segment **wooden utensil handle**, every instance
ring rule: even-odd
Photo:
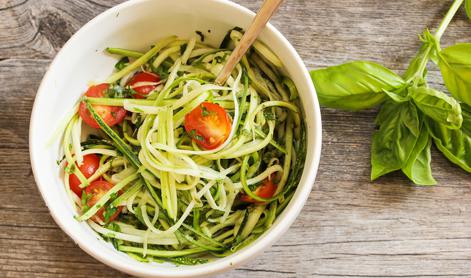
[[[254,42],[269,20],[274,13],[279,7],[284,0],[265,0],[260,9],[257,13],[252,23],[241,39],[239,43],[234,50],[228,59],[225,65],[221,71],[218,75],[215,81],[216,84],[224,84],[234,68],[239,62],[248,49]]]

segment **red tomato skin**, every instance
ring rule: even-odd
[[[100,159],[97,155],[93,154],[88,154],[90,155],[85,155],[83,158],[83,162],[81,166],[76,165],[78,168],[86,178],[88,178],[94,174],[99,167],[99,163]],[[75,174],[71,174],[70,176],[69,174],[69,184],[70,188],[77,196],[81,197],[82,193],[82,188],[79,186],[81,183],[77,176]]]
[[[276,191],[277,187],[277,185],[273,183],[270,179],[267,179],[263,184],[256,189],[254,193],[258,196],[265,199],[273,197]],[[249,196],[245,194],[241,194],[240,199],[242,202],[255,203],[259,204],[264,203],[259,201],[258,201]]]
[[[91,207],[98,202],[103,195],[113,187],[112,183],[102,180],[98,180],[93,182],[85,188],[85,192],[87,195],[92,194],[92,196],[87,202],[87,206]],[[105,222],[104,215],[103,215],[105,211],[105,207],[101,207],[91,219],[96,222]],[[123,208],[122,206],[118,206],[116,211],[109,219],[107,223],[114,221],[118,217],[121,212]]]
[[[93,107],[96,111],[102,118],[108,126],[113,126],[122,122],[126,115],[126,111],[124,108],[116,106],[97,105],[93,105]],[[89,111],[85,103],[81,101],[79,108],[79,113],[83,121],[88,125],[93,128],[100,128],[100,127]],[[90,87],[85,94],[85,96],[99,98],[104,97],[104,93],[109,87],[109,83],[104,83]]]
[[[155,89],[157,85],[149,85],[139,86],[139,84],[137,83],[144,82],[149,82],[156,83],[160,81],[160,77],[157,75],[153,73],[147,72],[139,72],[132,77],[127,84],[127,86],[131,86],[134,91],[136,91],[136,93],[133,97],[137,99],[142,99],[146,97],[149,93]]]
[[[185,129],[188,134],[195,133],[195,135],[192,139],[201,147],[207,150],[215,149],[224,143],[229,136],[231,129],[231,122],[227,113],[224,108],[216,104],[208,102],[204,102],[189,113],[185,115]],[[203,115],[203,107],[206,111],[207,115]],[[200,140],[196,137],[202,138]]]

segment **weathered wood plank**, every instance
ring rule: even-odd
[[[323,152],[316,185],[301,215],[277,244],[250,263],[221,277],[386,277],[471,277],[471,180],[470,175],[446,161],[435,149],[433,153],[433,170],[439,186],[424,188],[406,186],[410,183],[399,173],[389,175],[372,184],[369,180],[369,151],[375,111],[354,113],[323,109]],[[28,152],[28,129],[30,112],[37,87],[50,61],[65,42],[77,29],[103,10],[123,1],[91,0],[66,1],[50,0],[5,0],[0,2],[0,117],[0,258],[0,277],[128,277],[98,262],[79,249],[54,223],[37,190],[31,173]],[[355,59],[375,60],[399,72],[404,71],[410,58],[418,48],[417,34],[427,26],[436,27],[451,1],[422,0],[418,1],[342,0],[337,1],[321,0],[317,1],[289,0],[282,6],[272,22],[292,42],[309,69],[336,64]],[[443,39],[445,46],[457,42],[471,41],[471,28],[462,10],[451,25]],[[430,71],[430,80],[435,87],[444,88],[437,69]],[[255,11],[262,1],[237,0],[237,1]]]

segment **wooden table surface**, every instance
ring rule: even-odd
[[[373,183],[369,181],[369,151],[375,111],[354,113],[322,109],[323,129],[323,151],[316,184],[300,216],[286,234],[272,247],[259,257],[223,277],[465,277],[471,277],[471,176],[447,161],[433,148],[432,168],[439,185],[432,187],[413,187],[401,174],[391,174]],[[0,254],[0,277],[128,277],[102,264],[80,250],[54,223],[36,188],[30,167],[28,148],[28,130],[30,113],[37,88],[52,58],[72,34],[93,17],[121,1],[93,0],[0,0]],[[309,68],[325,67],[354,59],[367,59],[379,62],[402,73],[418,46],[417,34],[427,26],[436,27],[452,1],[448,0],[316,0],[286,0],[272,22],[293,44]],[[444,44],[471,41],[471,22],[466,20],[464,11],[460,11],[443,38]],[[438,71],[434,68],[430,73],[430,80],[435,86],[442,87]],[[255,11],[262,1],[236,0]]]

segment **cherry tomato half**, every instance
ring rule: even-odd
[[[106,192],[108,192],[113,186],[112,184],[106,181],[98,180],[93,182],[85,188],[85,193],[91,197],[87,197],[87,206],[91,207],[97,203]],[[107,219],[109,221],[105,221],[104,212],[105,214],[106,207],[101,207],[91,219],[97,222],[97,218],[104,222],[108,223],[116,219],[122,210],[122,206],[116,207],[116,212]]]
[[[225,142],[229,135],[231,130],[231,122],[224,108],[216,104],[208,102],[204,102],[185,116],[185,121],[184,125],[186,131],[199,146],[205,149],[209,150],[217,148]]]
[[[88,154],[90,155],[85,155],[83,158],[83,162],[81,166],[76,165],[78,168],[86,178],[88,178],[94,174],[99,167],[99,162],[100,160],[98,156],[94,154]],[[69,177],[69,184],[70,188],[77,196],[81,197],[82,193],[82,188],[79,186],[81,183],[77,176],[75,174],[71,174]]]
[[[153,73],[147,72],[139,72],[132,77],[127,84],[127,86],[130,86],[137,94],[134,95],[134,98],[141,99],[146,97],[149,93],[155,89],[158,84],[157,84],[160,80],[159,76]]]
[[[93,107],[103,120],[108,126],[113,126],[122,122],[126,115],[126,111],[124,108],[116,106],[97,105],[93,105]],[[94,128],[99,128],[98,124],[91,114],[84,102],[80,102],[79,113],[83,121],[91,127]],[[104,97],[105,93],[109,86],[109,83],[104,83],[89,87],[85,95],[89,97],[95,97],[100,98]]]
[[[254,193],[258,196],[262,198],[269,198],[273,197],[276,191],[277,187],[277,185],[273,183],[270,179],[266,179],[263,184],[256,189]],[[262,202],[258,201],[245,194],[241,194],[240,199],[242,202],[257,203],[264,203]]]

